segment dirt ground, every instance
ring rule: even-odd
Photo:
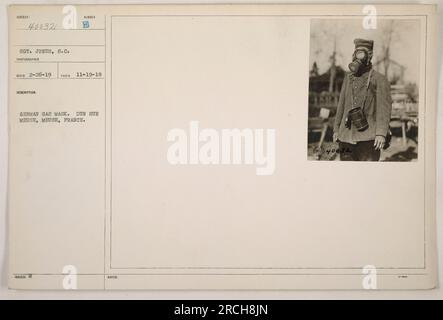
[[[414,139],[407,138],[406,145],[403,145],[402,137],[393,136],[392,138],[390,147],[387,149],[382,151],[380,161],[416,161],[418,152],[417,148],[417,144]],[[325,141],[320,149],[318,147],[318,142],[308,144],[308,160],[334,161],[339,161],[339,154],[338,145],[335,143]]]

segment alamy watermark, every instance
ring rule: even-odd
[[[167,141],[172,143],[169,147],[167,153],[167,159],[170,164],[175,165],[238,165],[242,164],[249,165],[256,165],[256,175],[272,175],[275,170],[275,129],[252,129],[248,128],[242,129],[223,129],[219,130],[211,128],[205,128],[200,130],[198,121],[191,121],[189,124],[189,132],[179,128],[171,129],[167,135]]]
[[[63,289],[68,290],[76,290],[77,288],[77,269],[75,266],[71,265],[66,265],[63,267],[62,274],[64,275],[62,281]]]
[[[377,288],[377,268],[373,265],[367,265],[362,268],[362,273],[364,276],[362,282],[362,287],[367,290],[376,290]]]

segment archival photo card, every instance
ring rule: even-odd
[[[436,5],[250,5],[17,5],[9,6],[9,173],[8,199],[9,229],[9,286],[13,289],[101,290],[158,289],[275,290],[312,289],[430,289],[437,285],[435,218],[436,140]]]

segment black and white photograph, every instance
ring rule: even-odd
[[[420,48],[420,20],[415,20],[378,18],[374,26],[365,26],[364,21],[360,19],[311,19],[309,89],[308,160],[351,161],[417,161],[418,155]]]

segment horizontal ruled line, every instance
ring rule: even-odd
[[[43,46],[56,47],[103,47],[106,45],[102,44],[92,44],[88,45],[84,44],[17,44],[13,46],[16,47],[20,47],[33,46],[33,47],[37,46],[45,47]]]
[[[16,28],[16,30],[27,31],[66,31],[96,31],[96,30],[100,31],[104,31],[106,29],[102,28],[78,28],[74,29],[66,28],[48,29],[42,30],[44,29],[38,29],[20,28]]]
[[[16,63],[105,63],[105,61],[13,61]]]
[[[53,77],[55,78],[18,78],[16,77],[12,79],[21,80],[103,80],[106,78],[92,78],[94,77],[88,78],[62,78],[64,77],[57,78]]]

